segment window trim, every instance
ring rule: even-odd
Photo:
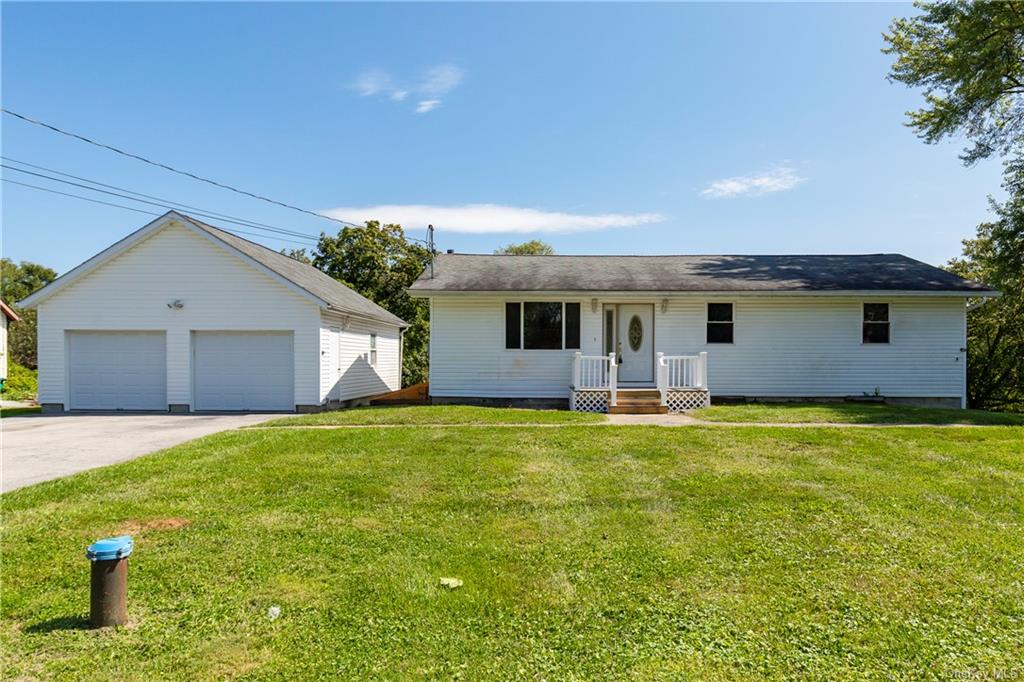
[[[583,301],[573,299],[556,299],[552,300],[538,299],[528,299],[523,298],[504,300],[502,304],[503,317],[505,313],[505,305],[515,303],[519,304],[519,348],[508,348],[503,341],[502,351],[507,352],[578,352],[582,350],[583,342]],[[559,303],[561,307],[561,348],[525,348],[525,303]],[[566,348],[566,307],[567,303],[577,303],[580,307],[580,348]]]
[[[886,300],[882,301],[872,300],[862,300],[860,307],[860,322],[859,329],[861,346],[880,346],[884,347],[893,345],[893,307],[890,301]],[[866,342],[864,339],[864,324],[886,324],[888,327],[888,340],[884,342]],[[887,306],[887,321],[883,323],[881,322],[869,322],[865,320],[865,307],[869,304],[883,304]]]
[[[705,337],[704,346],[719,346],[736,345],[736,339],[737,307],[735,301],[731,300],[707,300],[705,303]],[[708,340],[707,330],[709,324],[731,324],[733,328],[732,341],[726,342],[712,342]],[[709,320],[710,304],[728,304],[731,306],[732,318],[730,322],[714,321]]]

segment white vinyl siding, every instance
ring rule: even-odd
[[[321,315],[320,336],[320,354],[322,359],[320,389],[321,401],[348,400],[380,394],[401,388],[400,348],[399,329],[385,324],[355,319],[331,312]],[[376,335],[377,365],[371,365],[371,333]],[[339,360],[335,364],[332,356]]]
[[[192,405],[192,332],[197,331],[251,330],[293,333],[294,399],[296,404],[319,404],[320,307],[308,298],[187,227],[171,223],[39,304],[39,402],[68,404],[65,330],[164,330],[166,334],[167,380],[167,404]],[[167,304],[178,299],[183,303],[182,309],[170,309]]]
[[[870,297],[790,296],[670,297],[663,313],[660,296],[606,299],[598,295],[597,313],[585,297],[581,306],[581,351],[586,355],[602,354],[601,304],[610,303],[647,302],[655,304],[655,351],[671,355],[708,351],[708,382],[712,395],[779,397],[837,397],[878,392],[889,397],[960,397],[963,392],[965,313],[962,297],[901,297],[873,299],[890,303],[891,344],[861,344],[862,304]],[[505,351],[504,320],[505,302],[524,298],[514,293],[507,296],[438,295],[431,299],[430,393],[440,397],[568,397],[573,351]],[[706,344],[706,306],[708,302],[733,302],[734,338],[733,344]],[[567,300],[564,295],[546,300]]]
[[[510,301],[569,301],[564,297],[550,297],[512,294],[507,297],[466,296],[436,297],[432,299],[431,313],[430,366],[430,394],[441,397],[483,397],[562,398],[568,396],[572,358],[576,350],[526,350],[505,348],[505,302]],[[597,312],[593,312],[589,299],[581,301],[581,349],[584,354],[600,354],[601,315],[599,306]]]

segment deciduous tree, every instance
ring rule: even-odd
[[[10,358],[13,362],[32,369],[37,369],[37,316],[35,310],[23,310],[16,303],[57,278],[57,273],[48,267],[27,261],[16,263],[7,258],[1,258],[0,263],[0,296],[22,317],[20,322],[10,325],[8,332],[8,350]]]
[[[424,300],[410,297],[406,290],[416,279],[429,262],[430,256],[428,249],[406,238],[402,226],[395,224],[381,224],[377,221],[367,221],[363,227],[343,227],[336,236],[322,235],[312,259],[314,266],[411,324],[404,336],[403,386],[427,380],[428,370],[427,345],[429,338],[429,308]]]

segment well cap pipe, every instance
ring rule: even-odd
[[[133,547],[133,539],[129,536],[119,536],[99,540],[95,542],[87,548],[86,557],[91,561],[104,561],[121,559],[127,557],[132,553]]]

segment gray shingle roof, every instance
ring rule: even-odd
[[[435,259],[433,280],[428,268],[411,287],[411,291],[424,293],[444,291],[673,291],[714,292],[908,291],[995,294],[992,289],[976,282],[965,280],[941,269],[899,254],[838,255],[702,255],[650,256],[534,256],[439,254]]]
[[[260,245],[182,214],[177,214],[201,230],[236,249],[302,289],[327,302],[328,306],[339,311],[399,326],[409,326],[403,320],[319,270],[313,267]]]

